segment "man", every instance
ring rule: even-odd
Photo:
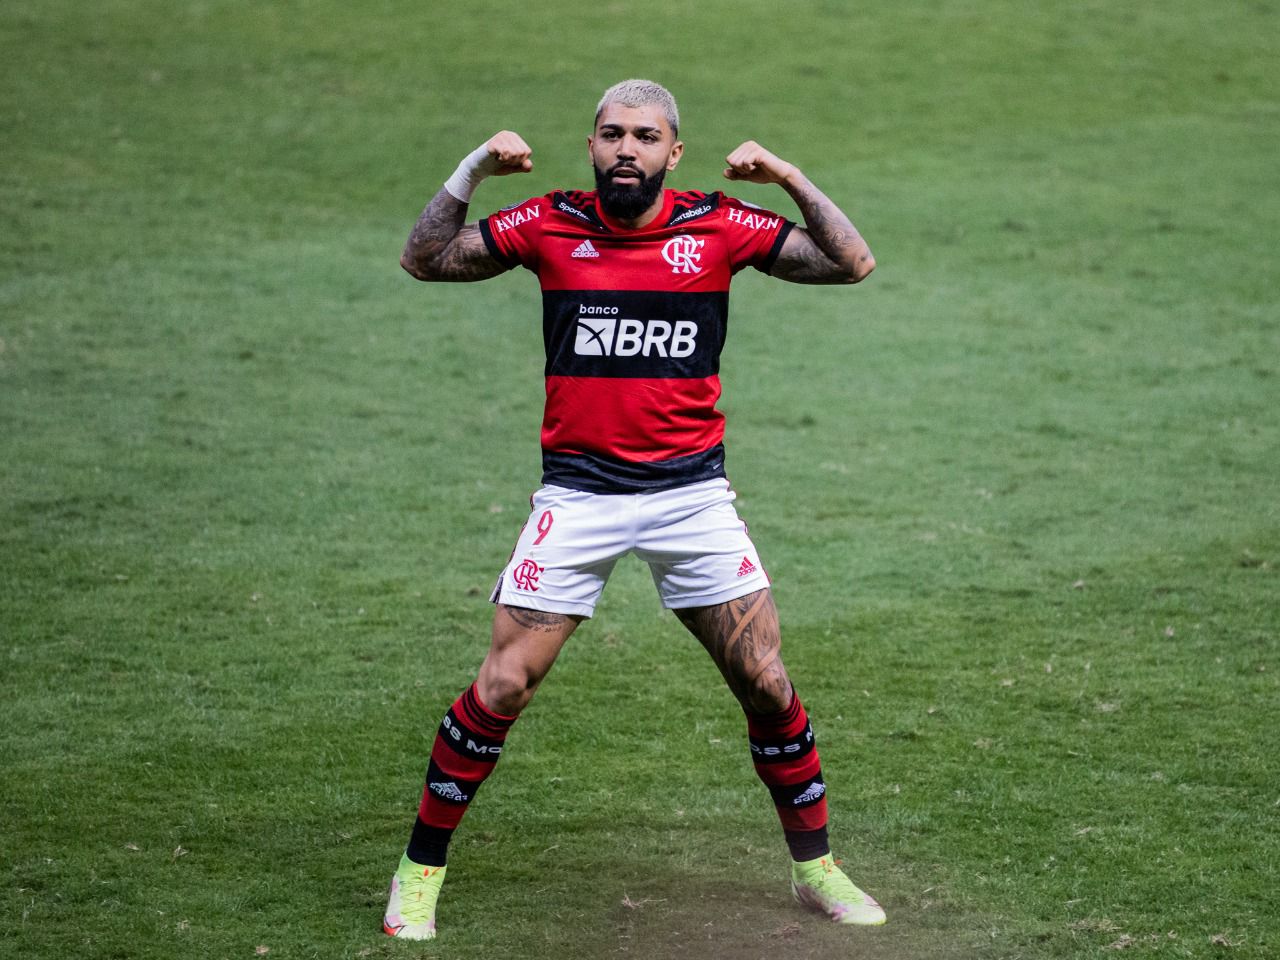
[[[803,213],[805,227],[723,195],[663,190],[664,174],[676,168],[683,151],[675,101],[663,87],[633,79],[605,91],[587,144],[597,191],[555,191],[464,226],[471,193],[486,176],[531,172],[531,149],[515,132],[500,132],[466,158],[419,217],[402,254],[402,267],[419,280],[475,282],[520,265],[537,274],[543,291],[547,399],[542,430],[544,484],[531,500],[533,511],[491,598],[496,605],[491,645],[475,682],[447,711],[434,742],[418,818],[391,887],[383,929],[392,936],[432,939],[450,838],[480,784],[496,765],[506,735],[579,623],[590,616],[616,560],[630,551],[649,563],[663,603],[707,649],[745,712],[754,767],[772,796],[792,858],[792,890],[798,901],[841,923],[883,924],[883,910],[836,866],[828,844],[825,787],[810,724],[781,659],[778,619],[762,564],[736,512],[724,469],[718,362],[724,340],[730,276],[748,265],[783,280],[804,283],[856,283],[871,273],[875,260],[850,220],[797,169],[750,140],[728,154],[725,178],[781,185]]]

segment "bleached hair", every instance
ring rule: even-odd
[[[676,101],[670,92],[657,83],[642,79],[629,79],[618,83],[606,90],[598,105],[595,119],[597,123],[606,106],[613,103],[628,107],[638,107],[656,105],[661,108],[674,136],[678,135],[679,119]]]

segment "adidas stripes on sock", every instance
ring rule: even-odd
[[[793,860],[806,861],[828,854],[826,790],[815,740],[807,715],[797,694],[793,691],[790,705],[780,713],[766,715],[747,713],[749,740],[753,763],[757,774],[771,793]]]
[[[411,861],[428,866],[442,866],[446,864],[448,844],[476,791],[492,771],[500,757],[507,734],[516,717],[507,717],[492,712],[479,700],[474,683],[452,705],[443,719],[432,748],[422,800],[406,852]]]

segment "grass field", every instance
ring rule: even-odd
[[[0,868],[0,956],[19,958],[651,957],[1072,958],[1111,956],[1270,958],[1280,954],[1280,181],[1280,7],[1275,3],[836,3],[368,4],[45,0],[0,7]],[[706,657],[659,608],[642,565],[621,564],[596,617],[569,646],[456,839],[436,942],[414,947],[379,933],[386,884],[411,824],[435,724],[478,667],[488,636],[487,594],[537,483],[542,360],[536,282],[522,271],[476,287],[419,286],[398,270],[397,255],[416,214],[461,157],[499,128],[517,129],[535,147],[536,173],[484,184],[476,213],[588,179],[583,145],[598,92],[632,74],[662,80],[680,97],[686,154],[673,185],[718,190],[722,157],[750,137],[797,163],[852,214],[877,253],[878,272],[856,289],[807,289],[742,275],[723,364],[730,473],[774,581],[789,663],[822,745],[838,854],[890,912],[882,930],[834,930],[790,904],[775,817],[748,763],[742,718]],[[794,216],[782,193],[745,185],[736,194]]]

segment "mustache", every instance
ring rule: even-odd
[[[620,161],[606,171],[606,175],[611,176],[616,173],[623,170],[636,174],[641,177],[645,176],[641,170],[633,164],[625,161]]]

